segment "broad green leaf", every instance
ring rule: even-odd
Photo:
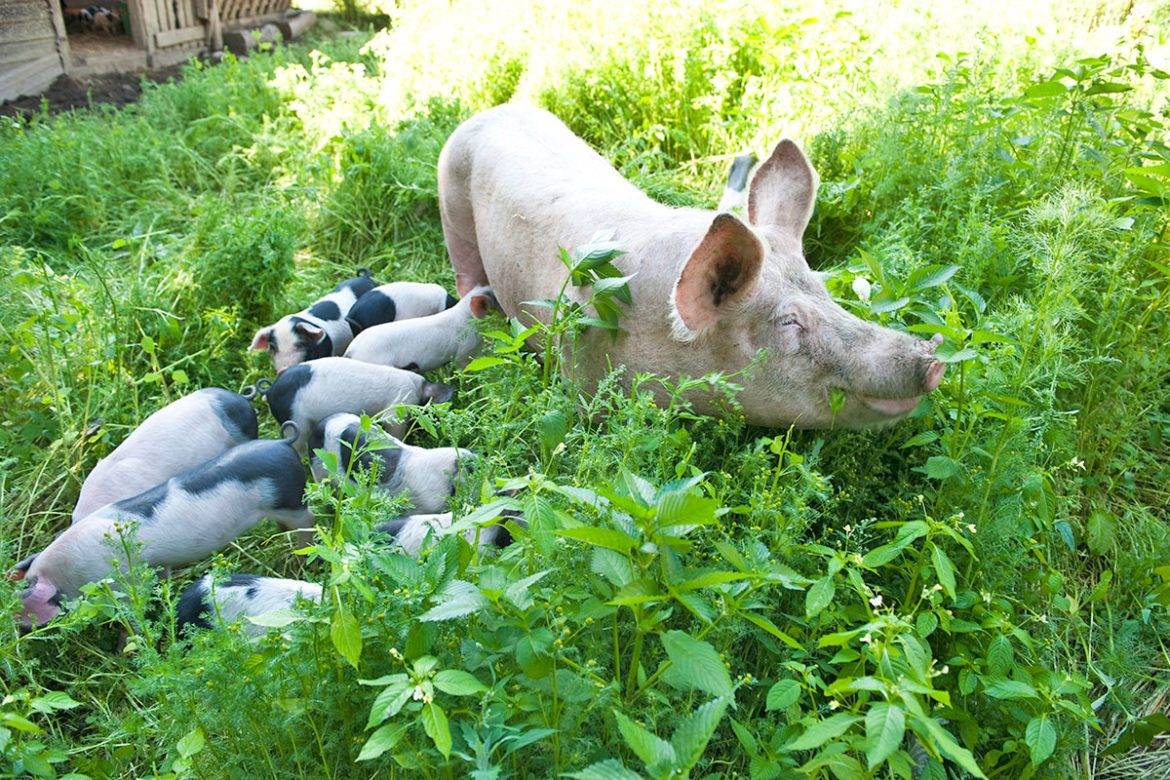
[[[248,621],[258,626],[282,628],[293,623],[304,619],[304,615],[290,608],[285,607],[268,611],[258,614],[245,616]]]
[[[361,761],[371,760],[378,757],[395,746],[410,724],[406,722],[389,723],[382,726],[372,733],[359,754],[356,760]]]
[[[788,751],[808,750],[818,748],[826,742],[843,734],[854,724],[862,720],[862,716],[854,715],[847,713],[838,713],[825,719],[816,721],[797,738],[785,746]]]
[[[617,530],[586,526],[556,530],[556,535],[574,539],[621,552],[625,552],[640,545],[639,541]]]
[[[925,473],[929,478],[943,480],[955,475],[959,473],[961,469],[959,462],[951,458],[943,456],[931,456],[927,461],[925,465]]]
[[[464,696],[482,693],[488,690],[481,682],[470,673],[460,670],[447,669],[438,671],[432,679],[433,684],[440,690],[451,695]]]
[[[487,599],[481,594],[476,586],[469,582],[458,580],[451,580],[433,596],[438,603],[417,618],[418,621],[427,622],[448,620],[464,616],[478,611],[488,605]]]
[[[677,526],[704,525],[714,522],[718,502],[710,498],[680,491],[663,493],[658,500],[657,526],[661,529],[667,529]]]
[[[766,700],[766,711],[784,710],[798,700],[802,694],[803,689],[800,683],[794,680],[780,680],[769,689]]]
[[[362,636],[359,622],[342,604],[335,612],[332,617],[330,634],[334,646],[342,657],[357,670],[362,648]]]
[[[444,758],[449,758],[452,744],[452,739],[447,718],[442,709],[434,701],[425,703],[419,715],[425,731]]]
[[[831,604],[835,593],[835,584],[832,575],[825,575],[811,586],[806,594],[806,616],[810,618],[815,616]]]
[[[189,758],[195,755],[201,751],[205,744],[205,738],[201,728],[197,727],[179,740],[177,747],[179,754],[182,758]]]
[[[738,614],[794,649],[800,651],[804,650],[803,646],[795,639],[780,629],[771,621],[765,617],[751,612],[740,612]]]
[[[676,729],[670,740],[675,753],[674,770],[685,774],[697,763],[724,715],[730,701],[729,697],[720,697],[704,704],[689,715]]]
[[[941,285],[950,279],[961,267],[957,265],[928,265],[912,272],[907,279],[906,284],[908,288],[921,290]]]
[[[1116,543],[1117,518],[1110,513],[1099,510],[1092,512],[1086,523],[1086,542],[1089,550],[1098,555],[1103,555],[1110,552]]]
[[[34,709],[45,712],[53,710],[59,710],[72,709],[82,705],[82,703],[75,700],[66,693],[62,691],[53,691],[34,699],[30,703]]]
[[[675,750],[672,745],[636,723],[620,712],[614,711],[615,716],[619,730],[628,746],[648,767],[660,764],[674,764],[676,760]]]
[[[510,361],[505,359],[491,356],[482,356],[472,360],[463,370],[467,372],[473,372],[482,370],[499,365],[506,364]]]
[[[709,643],[694,638],[682,631],[672,630],[662,635],[661,640],[668,656],[681,675],[693,687],[716,696],[729,695],[733,689],[729,673],[719,655]]]
[[[948,597],[955,598],[955,568],[943,549],[933,542],[930,543],[932,563],[939,581]]]
[[[1024,99],[1039,98],[1049,98],[1064,95],[1068,90],[1067,86],[1058,81],[1052,81],[1035,84],[1026,89],[1023,95]]]
[[[1007,700],[1039,698],[1039,695],[1033,686],[1027,683],[1013,680],[999,679],[985,686],[985,693],[994,698]]]
[[[895,705],[883,702],[873,706],[866,712],[866,753],[869,770],[873,770],[900,748],[905,732],[905,715],[902,709]]]
[[[997,677],[1006,677],[1014,665],[1014,651],[1010,640],[1004,635],[998,635],[989,645],[987,654],[988,672]]]
[[[405,674],[392,675],[392,677],[398,678],[384,688],[375,699],[371,706],[366,728],[371,728],[398,714],[402,708],[411,698],[414,692],[415,686]]]
[[[752,575],[739,572],[718,571],[716,572],[709,572],[689,580],[677,587],[680,592],[686,592],[719,584],[750,578]]]
[[[927,733],[937,744],[940,752],[971,774],[977,777],[986,780],[986,776],[981,770],[970,751],[967,750],[954,741],[953,737],[932,718],[912,717],[912,725],[916,725]]]
[[[630,560],[621,553],[611,549],[599,546],[594,547],[591,564],[591,570],[605,577],[614,587],[619,588],[623,587],[631,581],[632,577]]]
[[[533,601],[532,597],[528,594],[528,589],[534,584],[548,574],[550,570],[544,570],[518,581],[509,584],[505,590],[504,596],[513,604],[523,610],[527,609],[532,605]]]
[[[939,439],[939,435],[936,431],[930,430],[920,432],[901,445],[900,448],[905,448],[927,444],[931,443]]]
[[[1037,766],[1049,757],[1055,749],[1057,738],[1057,732],[1050,718],[1046,715],[1039,715],[1031,719],[1028,723],[1025,730],[1025,741],[1030,749],[1032,766]]]
[[[868,568],[877,568],[883,566],[896,558],[905,549],[905,545],[887,544],[875,548],[867,553],[863,556],[861,566]]]
[[[565,774],[565,776],[577,780],[644,780],[641,775],[628,769],[617,759],[610,759],[595,763],[578,772]]]

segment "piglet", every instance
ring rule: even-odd
[[[23,619],[26,624],[47,622],[59,611],[62,600],[79,596],[82,586],[128,569],[126,548],[136,550],[137,559],[155,567],[175,567],[189,564],[226,547],[232,540],[267,516],[284,529],[311,529],[315,518],[303,500],[306,482],[303,466],[290,440],[260,440],[243,443],[214,459],[131,498],[102,507],[62,533],[33,559],[26,572],[16,571],[13,579],[26,578]]]
[[[376,428],[363,431],[360,416],[344,413],[329,416],[315,426],[309,439],[310,469],[315,480],[323,481],[333,477],[317,454],[318,449],[335,455],[340,475],[349,475],[359,469],[368,470],[376,468],[379,488],[391,495],[407,493],[409,498],[408,508],[416,512],[430,513],[447,509],[449,499],[455,495],[476,457],[472,451],[453,447],[425,448],[408,445]]]
[[[215,458],[231,448],[258,437],[257,417],[247,393],[243,395],[218,388],[205,388],[192,393],[160,409],[149,416],[108,455],[97,463],[83,483],[71,522],[76,523],[100,507],[131,497]]]
[[[272,325],[259,329],[250,348],[254,350],[268,350],[278,374],[292,366],[307,360],[343,354],[354,336],[346,317],[354,303],[363,295],[376,287],[367,268],[358,270],[358,275],[341,283],[330,293],[299,313],[287,315]]]
[[[228,624],[240,621],[246,636],[264,635],[266,629],[245,619],[271,611],[293,607],[299,598],[313,602],[319,602],[323,593],[320,585],[299,580],[259,576],[250,574],[233,574],[227,579],[216,584],[209,573],[186,588],[180,596],[176,611],[176,633],[183,634],[194,627],[211,629],[215,620]]]
[[[441,532],[454,525],[453,512],[406,515],[395,518],[376,527],[375,530],[392,537],[392,548],[408,555],[417,556],[429,533],[436,539]],[[505,547],[512,543],[512,537],[505,524],[509,518],[521,525],[525,524],[522,516],[517,510],[505,509],[500,514],[498,522],[480,527],[472,527],[462,533],[464,538],[471,545],[478,544],[480,550]]]
[[[486,317],[492,309],[498,307],[489,287],[481,286],[471,291],[453,307],[434,315],[377,325],[358,334],[345,352],[345,357],[358,361],[424,372],[454,361],[463,364],[479,349],[482,340],[472,321]]]
[[[298,452],[303,452],[310,433],[318,422],[335,413],[367,414],[373,416],[399,404],[414,405],[449,401],[453,394],[449,386],[427,382],[421,375],[409,371],[336,357],[318,359],[294,366],[283,373],[268,388],[260,383],[274,417],[281,422],[292,420],[301,432],[295,443]],[[403,423],[389,420],[391,433],[401,437],[405,427]]]
[[[355,336],[367,328],[386,323],[433,315],[453,306],[459,301],[440,285],[431,283],[395,282],[379,286],[361,296],[350,310],[346,318]]]

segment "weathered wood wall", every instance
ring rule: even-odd
[[[0,5],[0,101],[42,92],[65,70],[63,52],[65,30],[58,28],[50,3],[58,0],[1,0]]]

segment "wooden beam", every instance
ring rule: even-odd
[[[207,31],[203,25],[199,25],[155,33],[155,46],[160,49],[191,42],[205,40]]]

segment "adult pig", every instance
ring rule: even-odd
[[[84,481],[71,520],[76,523],[104,505],[131,497],[214,458],[231,448],[258,437],[257,415],[248,397],[219,388],[207,388],[193,392],[151,414],[108,455],[97,463]]]
[[[266,628],[252,623],[245,618],[276,610],[294,607],[299,597],[312,602],[320,602],[323,588],[317,584],[298,580],[260,576],[251,574],[234,574],[219,583],[213,582],[213,575],[208,574],[186,588],[180,596],[176,609],[176,631],[181,634],[194,627],[210,629],[215,619],[230,624],[240,620],[246,636],[264,635]]]
[[[415,405],[449,401],[453,393],[449,386],[428,382],[419,374],[401,369],[361,362],[340,357],[318,359],[294,366],[280,375],[264,393],[274,416],[279,422],[294,421],[300,433],[294,445],[302,454],[311,431],[318,422],[335,413],[367,414],[373,416],[399,404]],[[389,419],[390,432],[398,437],[404,433],[404,425]]]
[[[476,458],[472,450],[452,447],[423,448],[406,444],[376,428],[363,431],[360,416],[344,413],[329,416],[315,426],[309,440],[310,470],[315,480],[323,481],[333,476],[315,452],[319,449],[334,455],[341,475],[354,474],[359,467],[367,471],[376,468],[378,476],[378,487],[390,495],[407,494],[410,509],[416,512],[428,513],[444,511]]]
[[[920,396],[938,387],[945,367],[932,356],[940,337],[928,342],[862,321],[835,304],[802,255],[801,238],[813,208],[819,178],[799,147],[783,139],[756,171],[749,186],[746,221],[730,213],[664,206],[647,198],[551,114],[531,107],[507,105],[487,110],[460,125],[444,146],[437,165],[441,220],[460,294],[489,283],[507,316],[525,313],[548,322],[551,312],[524,302],[556,298],[568,274],[556,250],[584,245],[600,230],[609,229],[628,252],[614,263],[629,280],[633,306],[620,323],[624,329],[612,343],[609,333],[592,327],[582,336],[575,375],[591,386],[605,376],[610,366],[626,365],[626,385],[638,371],[675,379],[722,372],[744,386],[737,398],[749,423],[773,427],[861,427],[890,421],[913,410]],[[718,414],[712,391],[696,390],[687,395],[699,412]],[[833,391],[843,391],[845,400],[835,414],[829,403]],[[741,375],[761,350],[767,350],[762,362]],[[570,286],[567,293],[581,300],[579,291]]]
[[[260,329],[256,334],[250,348],[254,350],[268,350],[278,374],[295,364],[318,358],[343,354],[354,335],[346,317],[351,308],[360,297],[376,287],[367,268],[358,270],[358,275],[341,283],[331,292],[301,312],[283,317],[272,325]]]
[[[305,471],[290,441],[259,440],[243,443],[211,461],[128,499],[107,505],[68,528],[32,560],[26,572],[16,572],[28,581],[23,598],[25,623],[45,623],[58,612],[62,599],[78,597],[83,585],[112,575],[116,569],[126,570],[129,564],[123,547],[138,544],[137,558],[151,566],[172,567],[187,565],[221,549],[264,517],[271,518],[284,529],[311,529],[314,515],[304,503]],[[123,533],[128,543],[108,547],[107,540],[116,540]]]
[[[454,306],[458,301],[440,285],[432,283],[404,282],[393,282],[381,285],[362,295],[349,311],[346,318],[355,336],[367,328],[386,323],[432,315]]]

